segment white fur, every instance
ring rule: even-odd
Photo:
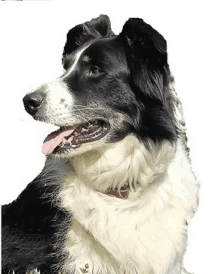
[[[75,69],[77,65],[78,61],[80,57],[84,51],[90,44],[91,43],[87,43],[86,46],[83,47],[77,52],[75,56],[75,60],[71,67],[67,72],[68,73],[64,73],[64,74],[60,79],[62,80],[69,76]]]
[[[56,120],[53,122],[58,125],[62,125],[64,120],[66,124],[70,124],[72,122],[72,118],[70,118],[70,113],[72,106],[74,103],[74,99],[70,92],[69,92],[67,87],[63,82],[59,81],[56,81],[46,84],[47,88],[47,92],[45,108],[46,113],[50,119],[50,121]]]
[[[57,171],[57,183],[63,182],[59,194],[63,207],[72,214],[72,221],[66,239],[64,252],[68,252],[69,256],[62,270],[62,274],[72,270],[80,274],[84,272],[106,274],[175,274],[184,273],[182,267],[182,258],[187,244],[187,229],[185,221],[191,218],[197,206],[198,185],[193,174],[182,144],[171,145],[168,141],[156,146],[151,142],[149,150],[132,135],[115,144],[104,144],[68,160],[50,157],[47,161],[45,171],[49,171],[52,168]],[[110,186],[123,186],[127,181],[130,185],[131,190],[127,199],[122,199],[104,194]]]

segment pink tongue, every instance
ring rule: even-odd
[[[72,130],[69,130],[62,132],[59,134],[56,132],[54,132],[47,136],[45,140],[44,141],[42,148],[42,153],[46,155],[47,156],[52,153],[57,146],[61,143],[63,138],[67,136],[68,136],[73,133],[74,129],[70,129]]]

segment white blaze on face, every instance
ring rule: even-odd
[[[77,52],[75,58],[74,62],[67,72],[64,76],[60,78],[62,80],[69,76],[75,69],[80,58],[80,57],[85,50],[85,49],[89,47],[90,44],[87,45],[82,48],[82,49]]]
[[[74,107],[74,95],[73,93],[69,91],[67,85],[62,81],[71,74],[75,69],[80,58],[80,57],[84,51],[90,44],[88,44],[85,46],[77,52],[75,56],[75,60],[73,64],[63,76],[55,81],[47,84],[47,105],[48,103],[47,109],[56,115],[56,114],[61,117],[66,117],[68,113],[69,115],[70,108]]]
[[[65,82],[64,79],[69,76],[71,77],[71,73],[76,69],[78,62],[85,49],[89,47],[90,43],[88,43],[75,53],[73,65],[68,69],[64,75],[52,82],[43,85],[35,90],[32,90],[31,93],[39,91],[45,93],[45,97],[38,111],[39,117],[43,117],[45,121],[61,126],[72,125],[79,123],[79,118],[75,115],[73,115],[73,111],[76,106],[74,93],[69,90],[68,86]]]

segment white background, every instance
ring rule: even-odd
[[[130,17],[138,17],[142,18],[160,32],[166,39],[168,43],[169,61],[172,72],[176,80],[176,90],[183,104],[187,128],[193,168],[201,185],[199,210],[190,224],[189,235],[189,244],[185,258],[185,267],[196,274],[220,273],[219,264],[220,226],[219,222],[220,210],[220,179],[218,174],[220,170],[219,129],[220,124],[219,103],[219,79],[220,51],[219,30],[220,26],[218,1],[125,1],[63,1],[0,2],[0,114],[1,124],[0,131],[1,177],[0,181],[1,187],[0,196],[2,204],[11,202],[41,170],[44,164],[44,157],[41,153],[42,142],[47,134],[53,130],[47,125],[33,120],[24,110],[22,102],[23,96],[32,89],[48,81],[53,80],[62,74],[61,57],[67,31],[75,25],[90,20],[102,13],[110,16],[112,23],[112,28],[115,33],[119,33],[125,21]]]

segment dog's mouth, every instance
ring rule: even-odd
[[[104,137],[108,133],[109,129],[109,124],[102,120],[94,120],[87,122],[73,126],[60,127],[60,129],[49,134],[44,141],[42,149],[42,153],[47,156],[51,154],[61,154],[67,152],[68,150],[72,150],[78,148],[83,144],[89,143],[100,139]]]

